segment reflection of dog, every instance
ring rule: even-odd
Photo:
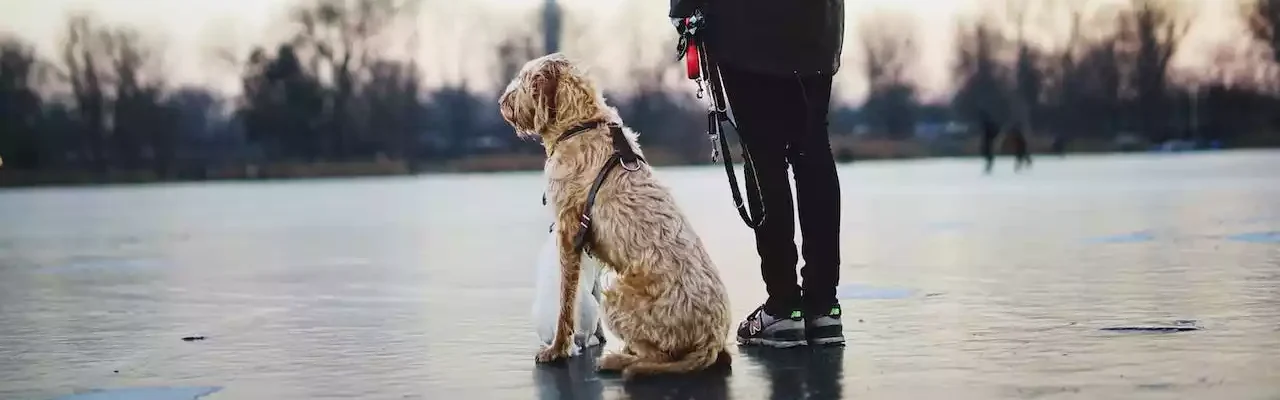
[[[555,230],[555,226],[544,245],[538,261],[536,275],[535,295],[532,307],[532,312],[537,334],[544,345],[550,345],[553,341],[559,320],[561,279],[558,241]],[[576,355],[580,349],[601,345],[605,342],[603,330],[600,326],[601,279],[601,266],[594,260],[586,256],[583,262],[580,282],[576,299],[577,305],[576,324],[570,354]]]
[[[583,357],[570,358],[563,366],[538,365],[534,371],[534,382],[538,399],[547,400],[573,399],[578,400],[594,400],[612,397],[604,394],[607,390],[611,392],[620,384],[624,397],[635,400],[662,399],[690,399],[723,400],[731,398],[727,382],[730,370],[716,367],[703,371],[689,374],[671,375],[655,379],[639,379],[620,382],[612,379],[600,379],[595,373],[593,360]],[[584,350],[583,354],[587,356],[598,356],[601,351],[600,346]],[[786,394],[806,393],[798,387],[797,390]]]
[[[499,99],[501,115],[522,137],[540,136],[548,155],[545,171],[549,181],[547,201],[555,209],[557,226],[578,228],[560,230],[561,310],[554,342],[540,351],[536,360],[546,362],[569,357],[576,313],[576,299],[583,255],[575,249],[579,231],[589,233],[581,238],[591,254],[616,273],[616,280],[605,292],[606,326],[624,342],[623,352],[601,357],[599,368],[622,371],[624,376],[702,370],[714,364],[724,351],[730,323],[725,288],[707,252],[665,186],[658,183],[651,169],[637,160],[642,158],[633,132],[623,126],[616,110],[608,106],[594,84],[565,57],[557,53],[527,62]]]
[[[583,357],[570,358],[564,366],[558,366],[538,365],[534,371],[534,381],[538,400],[561,400],[565,399],[586,400],[595,400],[604,399],[605,382],[596,376],[592,359]],[[593,347],[584,350],[583,355],[590,357],[599,355],[602,347]]]

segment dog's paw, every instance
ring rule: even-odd
[[[559,349],[554,346],[544,346],[537,354],[535,357],[535,361],[539,363],[550,363],[564,360],[570,357],[569,350],[570,349],[564,348]]]

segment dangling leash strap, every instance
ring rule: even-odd
[[[600,189],[612,169],[619,166],[628,172],[638,171],[645,160],[632,149],[620,125],[613,123],[608,123],[612,146],[615,150],[598,173],[590,186],[584,208],[579,220],[579,229],[573,240],[574,252],[580,252],[585,249],[587,236],[591,232],[592,222],[592,210]],[[595,123],[580,129],[575,128],[567,132],[558,139],[557,143],[584,131],[597,127],[600,123]],[[542,203],[546,204],[545,192]]]
[[[735,122],[728,117],[727,104],[718,66],[714,62],[698,32],[703,23],[703,18],[699,12],[693,17],[685,19],[684,26],[680,29],[681,37],[678,46],[678,58],[685,58],[688,77],[699,83],[698,98],[702,97],[704,85],[710,96],[710,105],[707,116],[709,138],[712,142],[712,162],[719,160],[723,162],[734,202],[740,217],[749,228],[756,229],[763,225],[767,216],[753,160],[745,140],[739,140],[744,162],[744,177],[747,195],[757,200],[758,207],[752,207],[743,200],[742,192],[738,185],[732,158],[723,127],[723,122],[728,122],[741,135]]]

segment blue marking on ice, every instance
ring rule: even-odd
[[[1148,231],[1140,231],[1126,234],[1107,236],[1093,238],[1088,240],[1088,242],[1098,244],[1111,244],[1134,243],[1147,242],[1155,240],[1155,235]]]
[[[1260,243],[1280,243],[1280,231],[1269,231],[1267,232],[1256,232],[1231,235],[1227,237],[1228,240],[1245,242]]]

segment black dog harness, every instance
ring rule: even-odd
[[[614,152],[605,163],[595,178],[589,190],[582,214],[579,219],[580,228],[573,239],[574,252],[580,252],[585,248],[587,236],[591,228],[591,221],[592,209],[599,190],[610,172],[614,167],[621,166],[625,171],[630,172],[638,171],[645,160],[632,149],[625,136],[621,126],[615,123],[607,123]],[[556,145],[579,134],[599,127],[603,122],[594,122],[580,125],[567,131],[553,143],[550,153],[554,154]],[[544,192],[542,202],[546,206],[546,196]]]

